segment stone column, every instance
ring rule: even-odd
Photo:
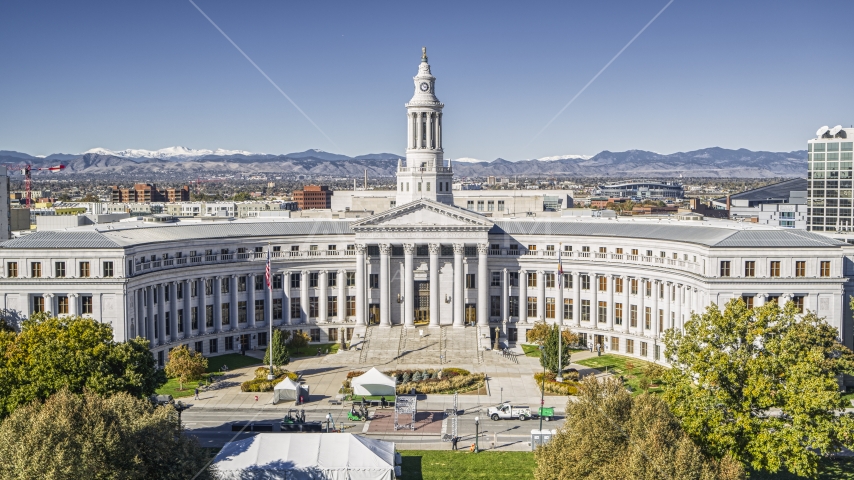
[[[186,278],[183,282],[183,310],[184,332],[184,340],[192,336],[191,311],[191,280]]]
[[[237,320],[238,302],[238,275],[234,274],[229,277],[230,284],[229,295],[229,325],[226,331],[232,331],[237,329],[238,319]]]
[[[309,306],[309,281],[310,271],[304,269],[301,273],[300,290],[301,288],[300,299],[301,312],[300,319],[300,324],[307,324],[310,317]]]
[[[415,136],[416,140],[416,148],[418,149],[423,148],[423,139],[422,132],[423,134],[422,122],[423,124],[422,116],[422,112],[416,112],[415,122],[416,134]]]
[[[598,322],[598,274],[590,274],[591,288],[591,292],[592,296],[591,301],[591,318],[592,328],[599,329]]]
[[[379,281],[380,299],[380,314],[379,325],[383,327],[391,327],[390,316],[390,262],[391,244],[380,244],[380,277]]]
[[[165,299],[164,284],[158,284],[154,287],[159,289],[158,296],[157,310],[158,332],[158,344],[163,345],[166,339],[165,332]]]
[[[437,148],[441,149],[442,147],[442,113],[438,113],[437,134]],[[440,166],[444,166],[443,163],[442,165],[438,165]]]
[[[682,315],[683,306],[684,298],[684,284],[677,284],[676,289],[676,323],[675,327],[681,331],[683,326]]]
[[[630,332],[630,316],[631,310],[630,305],[631,277],[623,276],[623,315],[622,319],[623,323],[622,327],[622,331],[627,334]]]
[[[538,286],[537,313],[538,320],[545,321],[545,304],[546,300],[545,287],[545,273],[543,270],[539,270],[537,273]]]
[[[666,282],[665,287],[665,303],[664,322],[663,329],[666,330],[673,327],[670,324],[671,320],[672,304],[673,299],[672,296],[673,282]]]
[[[407,113],[408,120],[407,125],[408,125],[407,134],[407,148],[412,150],[413,146],[413,118],[412,114]]]
[[[760,293],[755,296],[754,303],[754,307],[759,307],[763,306],[766,302],[768,295],[764,293]]]
[[[502,304],[502,317],[505,323],[510,321],[509,310],[509,295],[510,297],[509,273],[507,268],[504,268],[501,273],[502,273],[501,282]]]
[[[645,303],[646,293],[645,284],[648,280],[641,278],[638,281],[638,324],[636,334],[641,334],[642,336],[645,332],[645,313],[646,301]]]
[[[222,310],[221,306],[222,302],[222,297],[221,292],[223,279],[219,276],[215,276],[213,279],[213,290],[214,298],[213,303],[214,325],[214,332],[222,332]]]
[[[177,293],[177,281],[170,281],[167,285],[169,292],[169,301],[170,323],[170,333],[169,342],[178,340],[177,317],[177,308],[178,304]]]
[[[254,310],[255,292],[255,288],[254,284],[255,274],[249,274],[247,277],[247,289],[246,293],[247,311],[247,328],[254,328]]]
[[[346,283],[346,270],[340,268],[337,272],[337,301],[338,305],[337,320],[340,324],[346,322],[346,294],[347,290]]]
[[[42,296],[44,300],[44,311],[48,313],[53,316],[56,316],[56,309],[53,304],[53,294],[48,293],[44,293]]]
[[[573,312],[573,322],[576,327],[580,327],[581,323],[580,312],[581,295],[580,284],[581,283],[580,276],[579,272],[572,272],[573,282],[573,304],[572,308]]]
[[[440,326],[440,300],[439,277],[439,260],[440,244],[428,244],[429,254],[430,290],[430,297],[429,326],[434,327]]]
[[[366,289],[365,266],[365,256],[366,246],[363,244],[356,244],[356,251],[356,323],[359,325],[366,325]]]
[[[527,304],[527,271],[523,270],[520,270],[519,275],[519,312],[518,323],[528,323]]]
[[[70,293],[68,296],[69,302],[69,315],[73,316],[78,315],[78,301],[77,303],[78,294],[74,293]],[[137,306],[142,304],[140,295],[137,295]],[[142,310],[138,309],[138,313]]]
[[[615,306],[614,302],[615,296],[615,275],[607,275],[607,282],[608,290],[607,299],[608,303],[607,308],[607,320],[606,327],[609,331],[613,331],[614,329]]]
[[[659,325],[658,315],[659,299],[659,280],[652,281],[652,310],[651,315],[653,334],[654,338],[658,338],[660,332]]]
[[[154,330],[153,326],[154,324],[153,293],[153,286],[148,286],[150,287],[146,287],[146,293],[147,299],[146,303],[147,307],[146,322],[146,338],[148,338],[152,346],[157,345],[157,340],[154,334]]]
[[[478,289],[477,302],[477,325],[484,326],[488,327],[489,323],[489,287],[488,250],[489,245],[485,243],[477,244],[478,254],[478,274],[477,285]]]
[[[430,112],[426,116],[426,141],[425,147],[428,149],[432,149],[433,129],[433,116]]]
[[[414,264],[413,257],[415,246],[414,244],[404,244],[404,273],[403,277],[404,283],[403,293],[404,317],[404,325],[408,327],[414,327],[414,308],[416,304],[416,295],[414,287]]]
[[[320,322],[328,322],[328,305],[327,301],[328,293],[328,272],[324,270],[319,273],[319,300],[318,298],[319,306]]]
[[[464,244],[453,244],[454,258],[454,272],[453,295],[453,307],[454,311],[453,322],[454,327],[464,327],[464,308],[465,303],[464,292],[464,275],[463,264]]]

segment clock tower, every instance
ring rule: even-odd
[[[399,163],[397,173],[397,188],[396,205],[402,205],[422,198],[453,205],[452,182],[453,173],[449,161],[446,167],[443,155],[442,138],[443,127],[442,120],[442,110],[444,106],[435,95],[435,78],[431,73],[426,52],[426,48],[422,48],[422,56],[417,75],[414,78],[414,94],[411,100],[405,105],[407,110],[407,147],[405,164]]]

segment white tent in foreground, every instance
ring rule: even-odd
[[[274,386],[273,404],[276,404],[281,401],[296,401],[299,394],[300,386],[289,378],[285,377],[286,378]]]
[[[353,389],[353,394],[367,396],[371,395],[376,396],[380,395],[385,396],[394,396],[395,392],[396,380],[373,367],[368,371],[360,376],[354,377],[351,381],[351,385]]]
[[[345,433],[260,433],[255,436],[241,440],[227,443],[213,460],[221,479],[308,480],[395,480],[395,460],[394,443]]]

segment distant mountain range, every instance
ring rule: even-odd
[[[350,177],[362,175],[366,169],[371,177],[389,177],[395,174],[398,161],[403,155],[388,153],[369,154],[352,157],[314,149],[282,155],[230,150],[195,150],[184,147],[172,147],[154,151],[129,149],[118,151],[97,148],[78,154],[56,154],[38,157],[15,151],[0,150],[0,164],[13,165],[28,163],[38,167],[63,163],[66,167],[65,172],[73,174],[150,176],[155,177],[169,176],[173,178],[220,175],[254,174],[259,173],[279,175],[308,175],[320,177]],[[528,160],[510,161],[499,158],[490,162],[467,158],[453,161],[454,173],[461,177],[537,175],[656,178],[694,177],[749,178],[788,177],[805,177],[807,167],[807,151],[779,152],[752,151],[744,149],[733,150],[714,147],[694,151],[663,154],[639,150],[620,152],[603,151],[594,156],[572,155],[555,156]]]

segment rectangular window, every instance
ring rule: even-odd
[[[209,339],[209,353],[217,353],[218,351],[218,339],[216,338],[211,338],[213,339]]]
[[[536,317],[537,315],[537,297],[529,296],[527,299],[527,314],[529,318]]]
[[[93,314],[93,297],[91,296],[85,295],[80,297],[81,299],[81,314]]]
[[[664,282],[661,282],[657,285],[659,285],[658,294],[659,294],[659,298],[662,299],[664,298],[664,286],[665,288]]]
[[[720,264],[720,276],[723,277],[729,277],[730,275],[730,261],[721,261]]]
[[[337,328],[328,328],[327,331],[327,338],[329,342],[338,342],[339,339],[338,330]]]
[[[501,272],[491,272],[491,286],[494,287],[500,287],[501,285]]]
[[[584,321],[589,321],[590,319],[590,300],[582,300],[581,303],[581,320]]]
[[[638,317],[638,312],[637,305],[630,305],[630,327],[636,328],[637,327]]]
[[[196,331],[199,327],[198,316],[198,307],[191,307],[191,328]]]
[[[564,299],[563,312],[563,320],[573,320],[573,308],[572,299]]]
[[[830,277],[831,275],[831,262],[829,261],[821,261],[820,264],[820,276],[823,277]]]
[[[283,299],[279,298],[275,298],[277,299],[273,299],[273,312],[272,312],[274,320],[281,320],[283,317]]]
[[[564,275],[563,273],[563,288],[573,288],[573,279],[572,274],[565,273]]]
[[[290,300],[290,318],[296,320],[301,319],[301,314],[300,297],[292,297]]]
[[[238,292],[245,292],[247,288],[247,277],[245,276],[241,276],[239,277],[238,278]]]
[[[379,274],[369,274],[369,288],[374,289],[375,289],[379,288]]]
[[[519,317],[519,296],[509,296],[509,308],[508,317]]]
[[[598,323],[607,323],[607,302],[603,301],[598,301]]]
[[[40,313],[45,311],[44,301],[44,297],[40,296],[32,296],[32,309],[33,313]]]
[[[327,313],[329,317],[337,317],[338,311],[337,296],[327,296]]]
[[[426,182],[426,191],[431,191],[431,182]]]
[[[18,276],[18,266],[17,262],[7,262],[7,277],[12,278],[17,278]]]
[[[292,273],[290,276],[290,288],[293,289],[299,289],[300,287],[300,283],[301,275],[298,273]]]
[[[617,337],[612,336],[611,339],[611,350],[615,352],[619,352],[619,338]]]
[[[793,297],[792,301],[795,305],[799,313],[804,313],[804,296],[796,296],[794,297]]]
[[[509,286],[514,287],[518,287],[519,285],[519,272],[508,272]]]
[[[494,206],[495,208],[494,202],[493,200],[489,200],[488,202],[487,200],[487,211],[491,212],[494,211]]]
[[[658,329],[661,333],[664,329],[664,310],[659,308],[658,313]]]
[[[465,288],[468,289],[472,289],[476,288],[476,283],[475,274],[466,274],[465,277]]]
[[[484,211],[484,201],[482,200],[478,200],[477,203],[477,211],[481,212]]]
[[[211,328],[214,326],[213,317],[213,305],[206,305],[205,308],[205,315],[206,313],[205,323],[207,328]]]
[[[780,277],[780,266],[781,262],[779,261],[771,261],[770,264],[770,277]]]
[[[90,276],[90,262],[86,261],[83,261],[79,263],[80,271],[80,277],[83,278],[89,278]]]
[[[652,295],[652,282],[650,281],[645,281],[645,294],[647,297],[651,297]]]
[[[347,296],[346,299],[347,304],[346,307],[346,315],[351,317],[356,315],[356,296]]]
[[[264,309],[265,309],[265,299],[256,299],[254,303],[255,311],[255,317],[256,321],[261,322],[265,321]]]
[[[203,342],[201,341],[196,341],[194,345],[194,348],[195,352],[202,353],[203,351]]]
[[[328,273],[327,276],[327,287],[337,287],[337,274],[333,273]]]
[[[183,335],[184,331],[184,320],[183,316],[184,310],[182,309],[178,309],[177,312],[177,321],[178,333]]]
[[[467,203],[467,207],[465,207],[469,210],[474,210],[474,201],[472,200],[468,200]]]
[[[220,289],[222,294],[228,294],[230,289],[230,282],[228,276],[224,278],[220,279]]]
[[[646,357],[648,354],[648,346],[646,342],[640,342],[640,355],[644,357]]]
[[[634,340],[632,339],[626,339],[626,353],[630,354],[634,354]]]
[[[65,262],[55,262],[55,277],[58,278],[64,278],[66,275],[66,271]]]
[[[210,279],[205,279],[204,283],[205,293],[206,295],[211,296],[213,293],[213,284],[212,279],[208,278]]]
[[[319,311],[319,301],[318,297],[309,297],[309,318],[316,318],[320,316]]]
[[[590,279],[589,275],[585,274],[581,274],[583,275],[580,275],[581,285],[581,289],[584,290],[589,290],[590,288]]]
[[[537,287],[537,273],[527,273],[527,284],[528,288]]]
[[[31,262],[31,278],[41,278],[42,274],[41,263],[39,262]]]
[[[806,275],[806,262],[804,261],[796,261],[795,270],[795,276],[798,277],[805,277]]]
[[[166,311],[164,315],[164,320],[165,334],[167,337],[171,336],[171,319],[170,312]]]
[[[623,307],[622,303],[615,303],[614,306],[614,323],[617,325],[622,325],[623,319]]]
[[[645,307],[644,318],[644,328],[648,330],[651,329],[651,307]]]
[[[310,336],[310,341],[313,342],[319,342],[320,340],[320,329],[318,328],[311,328],[309,332]]]
[[[272,288],[277,290],[281,290],[283,287],[283,275],[281,274],[275,274],[272,278]]]
[[[69,306],[68,297],[66,296],[59,296],[58,299],[58,309],[57,313],[60,314],[68,314],[69,312]]]
[[[354,287],[356,284],[356,279],[355,272],[346,272],[346,286],[349,287]]]
[[[633,296],[638,294],[638,279],[631,279],[630,282],[630,292]]]
[[[504,200],[499,200],[497,201],[498,207],[498,211],[504,211],[505,204]]]
[[[741,296],[742,300],[745,304],[745,305],[748,309],[752,309],[754,306],[754,297],[752,296]]]
[[[599,278],[598,276],[598,291],[603,292],[607,291],[607,283],[608,279],[604,276],[600,276]]]
[[[234,349],[234,337],[230,336],[228,336],[224,338],[224,349],[227,351],[233,351]]]
[[[545,276],[546,288],[554,288],[555,286],[555,274],[551,273],[547,273],[543,276]]]
[[[247,301],[238,301],[238,323],[246,323],[248,320],[248,314]]]
[[[754,277],[755,275],[755,261],[745,261],[745,269],[744,276],[747,277]]]
[[[319,273],[315,272],[311,272],[313,273],[309,273],[309,288],[317,288],[319,284]]]
[[[501,317],[501,296],[490,296],[490,317]]]
[[[620,277],[616,278],[615,277],[614,285],[614,289],[615,293],[623,293],[623,279]]]
[[[547,297],[545,307],[545,314],[546,318],[551,319],[555,319],[555,298],[551,297]]]
[[[227,326],[225,325],[230,325],[230,303],[221,303],[221,321],[222,325]]]
[[[265,280],[266,280],[265,276],[260,275],[256,275],[254,278],[254,287],[256,291],[261,290],[263,290],[265,286]]]

